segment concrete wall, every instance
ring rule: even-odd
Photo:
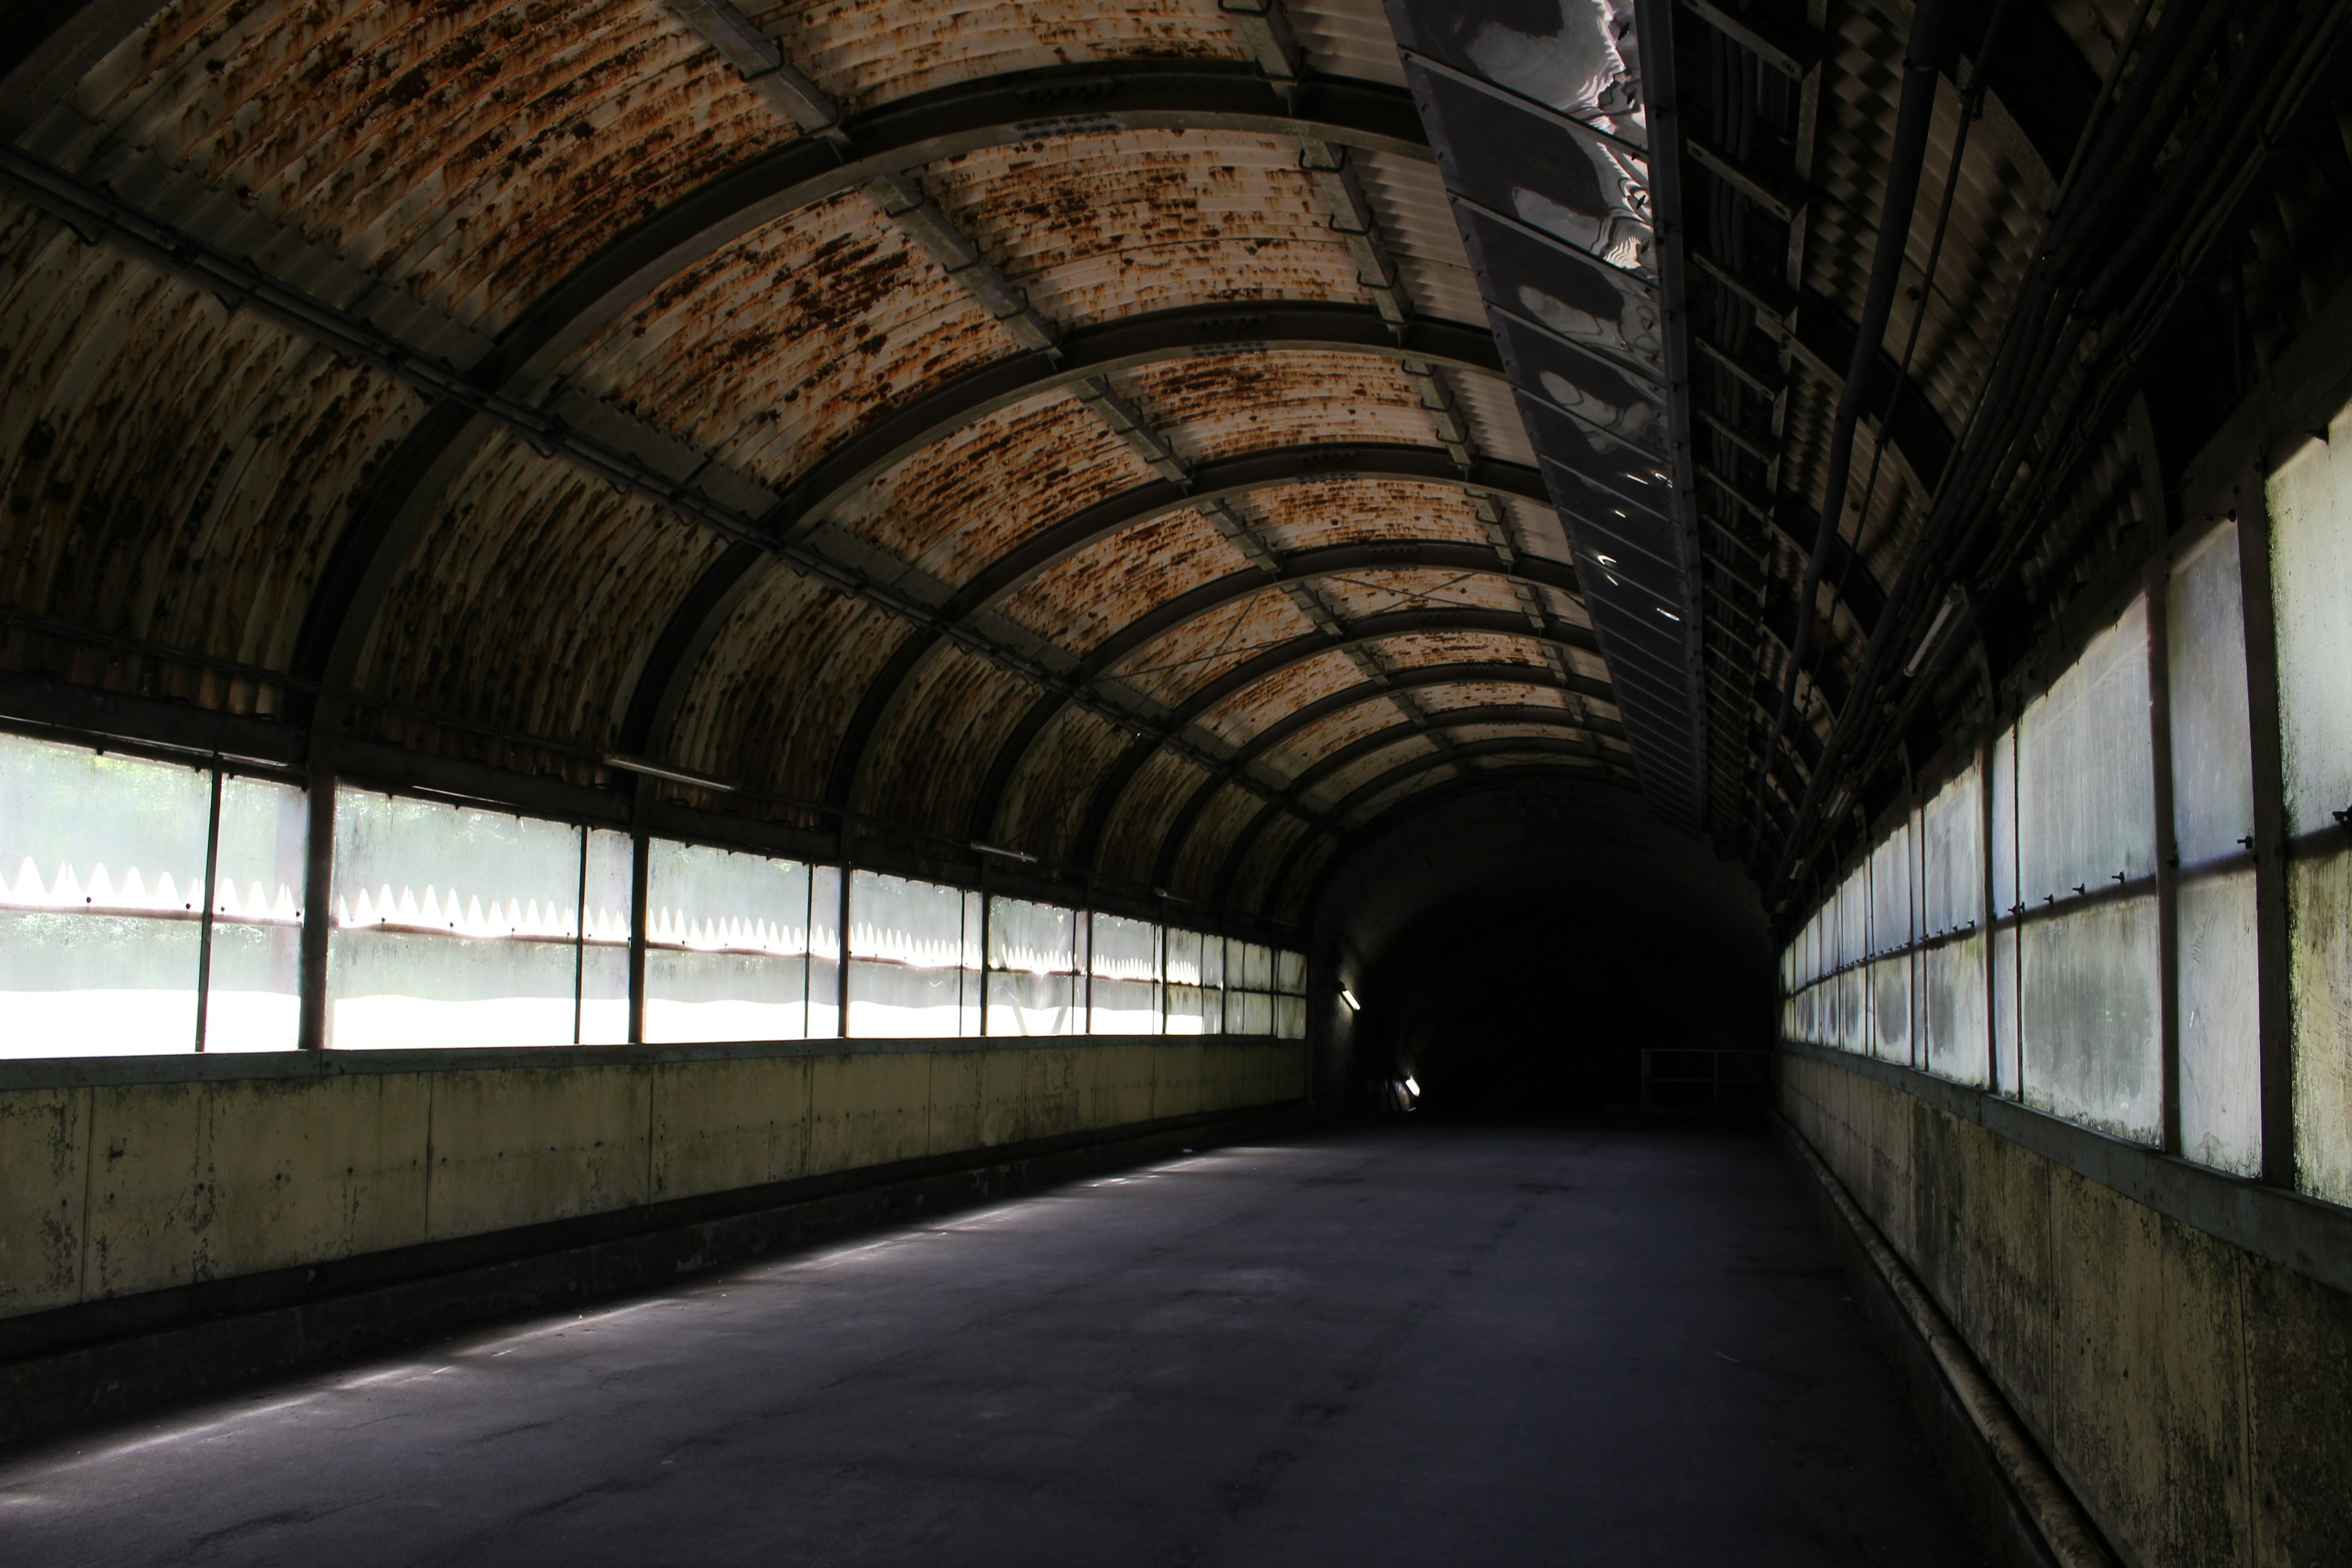
[[[1307,1090],[1303,1041],[1149,1038],[1057,1042],[863,1042],[732,1048],[385,1053],[5,1064],[0,1074],[0,1317],[863,1166],[1300,1099]]]
[[[1794,1049],[1780,1057],[1781,1111],[1824,1158],[1937,1300],[2124,1559],[2132,1564],[2266,1565],[2293,1568],[2352,1562],[2352,1294],[2148,1205],[1965,1115],[1964,1090],[1944,1107],[1906,1089],[1899,1076]],[[2240,1210],[2306,1204],[2100,1140],[2102,1158],[2188,1187],[2199,1203],[2238,1197]],[[2352,1254],[2352,1215],[2306,1206],[2288,1216],[2337,1251],[2332,1273]],[[2050,1143],[2096,1136],[2063,1128]]]

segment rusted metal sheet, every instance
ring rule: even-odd
[[[962,584],[1016,544],[1055,521],[1155,477],[1139,456],[1067,392],[1058,391],[990,415],[895,466],[837,511],[835,520],[891,554],[951,584]]]
[[[1308,794],[1308,803],[1318,811],[1328,811],[1356,788],[1401,763],[1436,754],[1442,748],[1425,733],[1400,734],[1395,743],[1353,761],[1323,777]]]
[[[1354,621],[1393,611],[1473,608],[1516,612],[1518,605],[1507,581],[1496,574],[1422,569],[1355,572],[1318,580],[1318,591],[1343,621]]]
[[[1039,311],[1066,328],[1094,324],[1112,317],[1214,301],[1265,300],[1362,300],[1355,262],[1317,204],[1295,141],[1200,132],[1131,132],[1023,143],[974,153],[929,168],[924,178],[936,201]]]
[[[1125,748],[1129,737],[1095,714],[1067,706],[1047,725],[1008,788],[994,829],[996,841],[1054,859],[1069,859],[1094,784]]]
[[[1084,654],[1154,608],[1204,583],[1251,568],[1247,557],[1196,510],[1169,513],[1103,541],[1052,568],[1003,605],[1004,615],[1073,652]],[[1155,651],[1144,662],[1159,666],[1164,659]]]
[[[1455,487],[1388,481],[1334,479],[1298,483],[1256,493],[1244,506],[1262,539],[1278,553],[1337,544],[1391,539],[1428,540],[1485,548],[1488,539],[1466,496]]]
[[[1234,745],[1242,745],[1269,722],[1319,698],[1361,682],[1361,670],[1342,652],[1334,650],[1303,661],[1258,680],[1206,712],[1196,721],[1201,729]]]
[[[1277,588],[1270,586],[1263,592],[1198,617],[1137,652],[1113,672],[1122,685],[1171,705],[1266,648],[1313,632],[1313,622]]]
[[[1404,79],[1394,37],[1380,0],[1286,0],[1285,8],[1307,64],[1318,72],[1403,85]]]
[[[1571,714],[1585,705],[1582,699],[1574,700],[1555,687],[1541,683],[1544,673],[1531,668],[1528,684],[1488,681],[1452,683],[1415,689],[1414,696],[1423,708],[1435,714],[1489,705],[1507,705],[1554,708]]]
[[[668,758],[688,767],[808,798],[822,798],[840,741],[861,693],[908,631],[906,623],[792,573],[776,571],[748,594],[702,664],[681,710]]]
[[[1006,354],[1010,347],[992,320],[861,192],[775,221],[677,275],[573,356],[563,374],[572,383],[772,486],[788,480],[874,418],[966,368]]]
[[[1171,891],[1186,898],[1202,900],[1211,899],[1229,847],[1265,804],[1262,797],[1237,785],[1228,784],[1217,793],[1203,810],[1172,869]]]
[[[1123,794],[1107,823],[1098,867],[1105,874],[1139,883],[1147,882],[1153,873],[1161,830],[1206,776],[1198,765],[1175,752],[1162,750],[1140,771]]]
[[[1001,745],[1038,695],[1037,688],[973,654],[952,648],[935,655],[909,684],[892,720],[874,745],[866,807],[879,816],[919,823],[956,837],[964,835],[982,784]]]
[[[0,373],[9,391],[0,408],[0,537],[7,542],[0,596],[21,609],[241,662],[283,667],[314,578],[358,489],[421,411],[416,395],[268,323],[226,310],[219,300],[110,249],[89,246],[53,221],[12,202],[0,205]]]
[[[658,0],[576,0],[553,5],[488,0],[371,0],[367,5],[185,0],[165,7],[89,74],[73,97],[77,109],[130,145],[148,147],[468,323],[495,332],[534,297],[623,228],[792,132]]]
[[[1297,839],[1311,829],[1302,818],[1284,812],[1259,835],[1236,873],[1230,897],[1235,906],[1245,909],[1256,908],[1265,896],[1267,886]]]
[[[938,6],[917,0],[793,0],[782,5],[745,5],[742,10],[783,48],[784,55],[845,109],[856,110],[992,74],[1127,58],[1239,61],[1244,50],[1213,0],[1149,0],[1110,7],[1079,0],[991,0],[956,6],[950,25]]]
[[[1537,668],[1545,668],[1541,649],[1535,640],[1531,630],[1527,637],[1481,632],[1451,632],[1416,633],[1381,641],[1380,655],[1391,668],[1413,668],[1432,665],[1462,662],[1525,664]]]
[[[372,694],[584,746],[611,745],[638,667],[686,590],[719,552],[720,542],[640,499],[509,437],[490,443],[455,486],[392,590],[359,666],[358,686]]]
[[[1363,704],[1329,716],[1288,737],[1264,754],[1263,763],[1276,773],[1293,778],[1339,749],[1365,737],[1411,722],[1411,715],[1395,702],[1383,700]],[[1424,694],[1417,689],[1412,695],[1417,700]]]
[[[1125,389],[1151,415],[1186,458],[1197,461],[1273,446],[1351,440],[1429,443],[1433,437],[1415,384],[1393,362],[1360,354],[1253,350],[1198,356],[1142,368],[1125,378]]]

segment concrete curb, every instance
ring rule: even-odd
[[[1776,1113],[1769,1120],[1775,1138],[1807,1180],[1805,1186],[1843,1257],[1867,1312],[1883,1335],[1910,1384],[1914,1407],[1994,1559],[2013,1568],[2117,1568],[2117,1559],[1963,1341],[1832,1170],[1792,1124]]]
[[[29,1350],[0,1363],[0,1447],[11,1448],[293,1373],[320,1368],[488,1324],[610,1296],[660,1288],[680,1278],[767,1258],[923,1215],[941,1214],[1202,1147],[1302,1129],[1311,1118],[1303,1103],[1109,1131],[1102,1137],[1068,1137],[898,1163],[612,1216],[598,1216],[588,1231],[574,1221],[466,1239],[457,1252],[440,1246],[353,1260],[354,1270],[295,1269],[273,1290],[236,1279],[168,1295],[189,1299],[108,1325],[130,1331],[94,1336],[73,1334],[70,1321],[37,1336]],[[42,1316],[68,1320],[90,1315],[86,1308]],[[633,1220],[635,1227],[614,1235],[614,1222]],[[97,1309],[140,1306],[137,1298]]]

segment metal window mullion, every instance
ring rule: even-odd
[[[224,770],[216,759],[210,770],[209,814],[205,874],[201,891],[199,955],[196,986],[194,1049],[198,1055],[205,1052],[207,1040],[210,972],[213,946]]]
[[[2171,552],[2166,550],[2148,562],[2143,571],[2149,709],[2152,802],[2158,945],[2159,1146],[2163,1153],[2179,1154],[2182,1148],[2180,1036],[2178,999],[2179,969],[2178,853],[2174,819],[2168,670],[2168,592]]]
[[[329,970],[336,797],[336,782],[332,773],[320,768],[312,773],[307,792],[304,900],[298,971],[299,1017],[298,1049],[317,1050],[325,1048],[329,1017]]]
[[[646,1042],[647,950],[651,838],[649,827],[655,786],[655,779],[640,773],[635,782],[631,816],[631,907],[628,959],[628,1021],[625,1038],[634,1045]],[[810,943],[803,936],[803,1034],[807,1033],[808,965],[806,950]]]
[[[583,1044],[583,1025],[584,978],[584,945],[589,847],[592,829],[586,822],[577,825],[580,846],[575,905],[574,968],[574,1011],[573,1045]]]
[[[2294,1191],[2298,1181],[2293,1077],[2293,1016],[2290,993],[2282,724],[2268,515],[2263,472],[2252,466],[2239,476],[2237,514],[2249,703],[2255,849],[2257,984],[2263,1182]]]

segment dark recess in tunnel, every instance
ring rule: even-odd
[[[1365,1107],[1392,1103],[1391,1086],[1411,1073],[1426,1113],[1524,1119],[1591,1114],[1640,1102],[1643,1048],[1763,1049],[1771,1041],[1772,972],[1769,939],[1751,882],[1706,846],[1661,822],[1630,793],[1565,781],[1525,777],[1466,789],[1399,818],[1356,847],[1324,882],[1318,904],[1336,976],[1363,1005],[1339,1021],[1352,1044],[1349,1099]]]

